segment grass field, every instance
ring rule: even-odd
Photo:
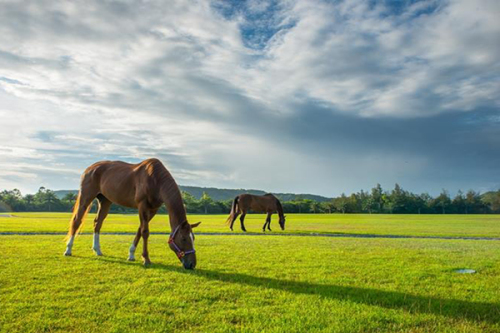
[[[5,332],[51,332],[55,331],[102,332],[240,332],[500,332],[500,242],[480,240],[390,239],[355,238],[227,236],[200,235],[196,237],[198,264],[196,271],[184,271],[173,253],[167,248],[165,236],[152,234],[150,252],[153,265],[144,269],[140,262],[126,262],[132,235],[103,235],[101,241],[104,257],[95,257],[90,249],[92,236],[83,235],[76,239],[72,257],[64,257],[62,235],[40,235],[20,236],[0,236],[0,331]],[[334,232],[414,235],[499,236],[499,216],[440,217],[436,216],[293,215],[288,218],[288,232]],[[19,218],[0,218],[0,232],[66,231],[68,214],[19,214]],[[137,216],[112,215],[105,223],[104,231],[136,231]],[[226,231],[222,216],[190,216],[190,221],[203,220],[201,231]],[[247,226],[252,232],[260,229],[262,216],[249,216]],[[155,231],[169,231],[163,217],[157,217],[151,229]],[[458,268],[474,268],[478,273],[469,275],[455,273]],[[85,230],[92,231],[90,216]]]
[[[286,233],[316,233],[402,235],[426,236],[487,237],[500,237],[500,215],[402,215],[336,214],[287,214]],[[14,213],[12,218],[0,217],[0,232],[66,232],[71,215],[67,213]],[[127,215],[111,214],[104,222],[102,232],[136,232],[139,223],[137,215]],[[201,232],[231,232],[225,222],[228,215],[188,215],[189,222],[203,221],[196,231]],[[261,232],[266,215],[252,214],[246,217],[245,224],[249,232]],[[152,220],[150,230],[154,232],[169,232],[168,215],[158,215]],[[83,231],[92,233],[92,222],[95,215],[89,213]],[[281,232],[277,222],[277,216],[273,217],[272,224],[273,232]],[[234,232],[241,232],[239,221],[235,221]]]

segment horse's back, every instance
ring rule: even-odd
[[[259,195],[243,194],[239,196],[239,201],[240,206],[246,210],[251,209],[257,212],[262,212],[269,213],[277,211],[276,200],[277,200],[275,196],[271,194]]]
[[[154,178],[155,173],[167,171],[159,160],[154,158],[145,160],[137,164],[133,164],[121,161],[103,161],[97,162],[88,167],[82,176],[82,188],[86,188],[102,194],[111,201],[118,204],[129,207],[136,208],[136,202],[145,196],[157,196],[157,190],[156,181]]]
[[[155,170],[161,169],[167,171],[159,159],[151,158],[136,164],[133,164],[121,161],[100,161],[93,164],[86,169],[82,177],[87,178],[92,178],[95,180],[105,178],[114,177],[119,178],[123,181],[128,178],[146,175],[151,177],[155,172]]]

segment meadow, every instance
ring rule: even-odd
[[[0,332],[52,332],[56,331],[99,332],[387,332],[500,332],[500,241],[494,240],[295,237],[220,235],[197,235],[196,240],[198,265],[195,271],[184,270],[173,253],[168,249],[165,235],[151,235],[150,242],[151,267],[145,269],[140,262],[126,262],[132,235],[105,234],[100,238],[104,257],[96,257],[91,250],[91,236],[85,233],[76,239],[72,257],[61,256],[64,249],[63,235],[0,235]],[[296,215],[287,217],[287,233],[317,233],[478,237],[498,237],[500,233],[500,215],[445,216],[385,215]],[[0,232],[65,232],[70,214],[14,213],[15,217],[0,217]],[[135,232],[138,223],[136,215],[112,215],[105,221],[103,232]],[[224,216],[190,216],[190,222],[203,221],[198,232],[228,232]],[[250,231],[260,233],[264,215],[249,215],[246,224]],[[156,232],[169,232],[165,216],[157,216],[150,229]],[[476,269],[477,274],[459,274],[454,271],[460,268]],[[92,216],[88,216],[84,231],[92,232]],[[273,234],[282,234],[274,219]]]
[[[294,233],[305,234],[309,233],[328,234],[359,234],[425,236],[478,237],[500,237],[500,215],[496,214],[466,215],[407,215],[385,214],[286,214],[286,233]],[[67,232],[71,213],[14,213],[8,218],[0,218],[0,232]],[[136,232],[139,222],[137,214],[110,214],[104,222],[102,232]],[[188,218],[191,223],[203,221],[196,232],[231,232],[225,222],[228,215],[189,215]],[[261,233],[266,216],[262,214],[248,214],[245,220],[245,224],[249,232]],[[150,223],[150,231],[165,233],[170,232],[167,215],[157,215]],[[83,232],[92,232],[92,221],[96,214],[89,214],[84,225]],[[271,226],[274,232],[281,233],[277,216],[273,215]],[[234,233],[241,233],[239,219],[234,223]]]

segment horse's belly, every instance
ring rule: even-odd
[[[135,200],[128,200],[128,198],[124,198],[119,196],[115,196],[114,194],[107,194],[104,190],[102,194],[109,200],[115,204],[116,204],[130,208],[138,208],[136,203]]]
[[[121,181],[109,182],[111,181],[105,182],[107,181],[102,182],[100,187],[100,191],[107,199],[116,204],[131,208],[138,208],[135,199],[135,192],[136,190],[134,184],[126,179],[121,179]]]

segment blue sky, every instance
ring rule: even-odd
[[[81,172],[94,161],[107,159],[134,162],[156,156],[164,162],[180,184],[232,188],[255,188],[278,192],[306,192],[331,196],[371,188],[377,183],[391,189],[396,182],[411,191],[437,193],[444,188],[453,193],[459,189],[493,190],[499,188],[500,138],[500,2],[492,0],[422,1],[332,1],[300,0],[252,1],[79,1],[60,3],[49,1],[2,1],[0,10],[0,189],[20,188],[23,192],[34,192],[41,186],[57,189],[77,188]]]

